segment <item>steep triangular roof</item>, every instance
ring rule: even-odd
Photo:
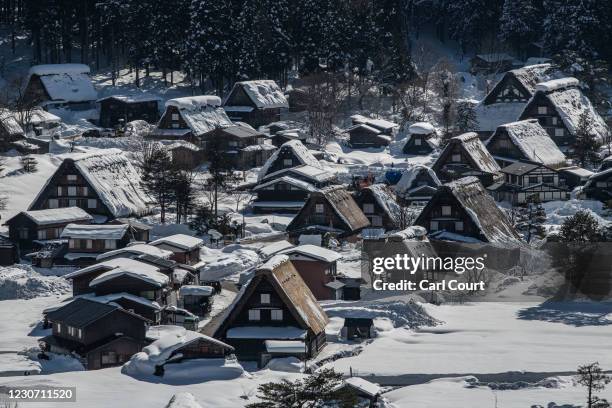
[[[320,163],[303,143],[299,140],[290,140],[285,143],[271,155],[262,167],[257,178],[260,180],[264,178],[268,173],[270,169],[277,160],[282,160],[280,153],[290,149],[302,165],[306,165],[321,169],[323,168]]]
[[[470,163],[475,169],[485,173],[499,173],[500,167],[479,138],[477,134],[473,132],[470,132],[451,138],[449,142],[432,167],[433,169],[437,170],[446,164],[448,157],[455,146],[459,145],[460,149],[467,155]]]
[[[604,120],[597,112],[590,101],[582,92],[579,87],[579,81],[571,77],[548,81],[537,85],[535,94],[525,107],[520,117],[524,119],[531,106],[539,95],[545,97],[554,107],[564,124],[571,133],[575,135],[581,114],[585,112],[587,113],[594,135],[600,142],[605,139],[608,128]]]
[[[257,108],[288,108],[290,105],[279,87],[274,80],[254,80],[248,81],[236,82],[233,87],[223,105],[226,106],[232,95],[238,88],[242,88],[247,96]]]
[[[406,193],[416,187],[414,184],[415,181],[421,173],[426,173],[428,177],[432,180],[433,185],[437,186],[442,184],[435,173],[432,169],[424,165],[418,164],[411,166],[402,171],[402,176],[398,182],[395,186],[395,190],[398,195],[402,195]]]
[[[313,294],[286,255],[276,255],[258,269],[251,280],[243,287],[231,305],[227,309],[219,327],[216,329],[214,337],[222,337],[223,332],[229,327],[246,303],[261,281],[265,279],[269,282],[290,311],[302,329],[311,330],[315,336],[323,332],[329,320],[326,314],[318,304]]]
[[[541,163],[548,166],[556,166],[563,165],[567,159],[545,130],[539,123],[537,119],[526,120],[509,123],[500,126],[493,135],[487,142],[487,146],[494,141],[504,129],[514,145],[522,152],[526,159],[534,162]]]
[[[547,81],[560,76],[561,74],[553,68],[551,64],[543,64],[533,65],[507,71],[486,96],[485,96],[484,101],[488,101],[489,98],[499,92],[499,88],[510,78],[515,79],[524,92],[531,96],[535,92],[536,86],[538,83]]]
[[[384,210],[394,223],[398,224],[401,217],[401,211],[400,207],[397,203],[394,195],[390,188],[386,185],[381,183],[377,183],[363,188],[362,190],[368,191],[372,194],[376,201],[379,206]]]
[[[520,243],[520,237],[506,216],[499,208],[491,196],[476,177],[465,177],[458,180],[442,185],[438,190],[430,201],[425,207],[415,222],[418,225],[423,225],[423,219],[436,204],[438,196],[450,195],[455,198],[460,207],[464,210],[477,227],[486,242],[497,243]]]

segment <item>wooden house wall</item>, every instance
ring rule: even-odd
[[[426,228],[430,233],[432,232],[444,230],[466,236],[471,237],[485,241],[478,226],[473,222],[471,218],[455,198],[450,194],[436,195],[425,207],[416,221],[416,224]],[[442,206],[451,206],[451,215],[442,215]],[[463,222],[463,231],[457,228],[457,222]],[[437,229],[432,225],[432,221],[438,223]]]
[[[163,304],[163,289],[156,286],[143,280],[124,275],[122,275],[98,284],[93,289],[98,296],[99,296],[124,292],[145,298]],[[148,292],[150,291],[154,293],[154,298],[146,296],[144,292]]]
[[[132,312],[149,320],[154,324],[160,324],[161,312],[138,302],[136,302],[126,298],[119,298],[112,301],[118,304],[124,309]]]
[[[515,76],[507,72],[484,100],[484,104],[488,105],[496,103],[506,103],[521,102],[526,103],[532,96],[530,92],[517,80]]]
[[[290,260],[302,278],[317,300],[326,300],[335,299],[333,291],[325,285],[333,280],[333,273],[335,273],[335,262],[333,263],[318,260],[294,259]]]
[[[119,333],[144,343],[146,330],[146,323],[142,319],[124,312],[119,309],[116,309],[85,328],[84,333],[84,344],[91,344]]]
[[[37,75],[31,75],[28,83],[24,91],[24,100],[35,104],[39,104],[45,101],[51,100],[39,76]]]
[[[395,222],[378,202],[375,197],[369,189],[362,189],[354,197],[356,202],[370,222],[371,226],[374,228],[379,227],[383,227],[388,230],[396,229],[397,227]],[[366,212],[367,205],[373,205],[373,212]],[[380,223],[376,223],[373,221],[379,217]]]
[[[175,261],[181,264],[192,265],[198,263],[200,260],[200,248],[195,248],[189,251],[186,251],[173,246],[163,243],[155,246],[159,248],[174,252],[170,259]]]
[[[89,352],[86,357],[87,365],[87,370],[92,370],[121,365],[128,361],[131,357],[133,355],[141,351],[143,347],[144,343],[128,337],[121,337]],[[114,352],[117,356],[117,364],[103,364],[102,359],[103,355],[108,352]]]
[[[90,293],[94,293],[93,289],[89,287],[90,282],[98,276],[105,272],[107,269],[100,268],[99,270],[92,271],[88,273],[77,276],[72,279],[73,296],[77,296],[83,294]]]
[[[491,140],[486,147],[493,156],[499,156],[512,159],[530,161],[513,142],[505,129],[498,129]]]
[[[247,170],[256,167],[260,167],[264,165],[267,160],[271,157],[275,150],[241,150],[236,162],[235,167],[240,170]]]
[[[408,141],[403,148],[403,153],[408,154],[427,154],[433,151],[433,149],[427,141],[427,140],[431,135],[413,134]],[[417,139],[421,141],[420,145],[416,145],[415,142]]]
[[[54,174],[42,193],[35,202],[31,205],[30,210],[38,210],[51,208],[49,205],[49,200],[54,199],[58,199],[58,207],[61,208],[76,206],[91,214],[105,216],[109,218],[113,218],[112,214],[86,179],[81,174],[72,161],[64,161]],[[68,196],[68,189],[71,185],[77,187],[76,196]],[[69,181],[67,175],[77,175],[76,181]],[[96,200],[95,207],[90,206],[89,199]],[[58,187],[62,188],[61,195],[58,195]],[[85,194],[83,187],[87,187],[87,193]]]
[[[271,165],[268,170],[266,174],[270,174],[278,171],[283,169],[290,168],[298,166],[302,164],[295,154],[294,154],[293,150],[287,147],[281,147],[276,159]],[[285,160],[291,160],[291,164],[284,164]]]
[[[385,146],[389,145],[389,141],[386,139],[379,136],[362,128],[355,128],[349,132],[349,144],[353,147],[357,148],[372,147],[378,147]]]
[[[130,240],[128,234],[125,234],[122,239],[116,240],[94,239],[69,239],[69,245],[68,249],[70,252],[91,253],[102,253],[110,250],[123,248],[126,247]],[[105,247],[107,241],[115,241],[115,248],[110,249]],[[87,240],[92,242],[91,248],[87,248]],[[70,243],[74,243],[74,247],[70,247]]]
[[[233,322],[231,327],[250,326],[281,326],[279,327],[292,326],[299,327],[300,325],[280,297],[270,282],[266,279],[262,279],[253,292],[245,302]],[[248,309],[260,309],[261,321],[252,321],[248,319]],[[283,311],[283,320],[271,320],[271,309],[279,309]],[[261,294],[270,294],[270,303],[261,303]]]
[[[318,194],[316,195],[312,195],[300,212],[296,217],[292,223],[293,232],[309,226],[318,225],[327,227],[331,226],[331,227],[345,231],[347,233],[351,233],[350,227],[339,217],[332,206],[323,195]],[[323,204],[323,213],[316,213],[316,204]]]
[[[118,125],[121,118],[126,123],[135,120],[144,120],[150,123],[156,123],[159,118],[158,101],[146,101],[130,102],[122,101],[118,99],[111,98],[100,101],[100,126],[109,128]]]
[[[178,108],[174,106],[167,106],[164,113],[160,119],[158,124],[158,128],[163,129],[188,129],[189,127],[183,118]],[[172,119],[173,114],[178,115],[178,119]]]
[[[258,191],[257,192],[257,201],[306,201],[310,192],[285,182],[280,181]]]
[[[38,231],[46,231],[46,240],[58,239],[65,226],[70,223],[81,224],[89,224],[89,221],[80,221],[41,225],[36,224],[33,220],[24,214],[22,213],[14,217],[7,223],[9,228],[9,237],[13,242],[18,243],[21,248],[31,248],[34,240],[38,240]],[[21,239],[21,230],[27,230],[27,238]]]
[[[562,146],[571,144],[575,142],[575,135],[570,132],[559,115],[555,107],[543,93],[537,92],[534,96],[521,115],[520,120],[528,119],[532,118],[537,119],[540,124],[546,131],[551,138],[557,145]],[[544,113],[539,113],[539,107],[545,107],[547,111]],[[563,136],[556,136],[556,129],[563,132]]]
[[[464,174],[456,176],[446,170],[446,166],[453,165],[462,165],[472,170],[469,175],[474,175],[480,180],[485,187],[490,185],[502,177],[498,174],[496,174],[483,172],[475,167],[468,155],[464,151],[463,146],[459,143],[450,143],[442,153],[439,159],[434,164],[432,167],[439,179],[443,182],[448,182],[465,176]],[[452,157],[459,154],[458,161],[454,161]]]

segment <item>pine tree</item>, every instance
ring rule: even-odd
[[[559,237],[561,242],[576,242],[580,243],[597,241],[601,235],[601,228],[598,222],[589,212],[580,210],[573,215],[565,219],[560,230]]]
[[[539,10],[535,6],[533,0],[505,0],[504,3],[500,20],[500,31],[499,36],[500,40],[509,44],[516,50],[523,54],[527,45],[531,42],[537,40],[540,34],[539,27],[541,26]]]
[[[586,110],[581,113],[576,129],[576,139],[574,147],[574,153],[581,166],[583,166],[597,157],[596,153],[598,148],[598,144],[594,134],[593,133],[590,117]]]
[[[456,121],[455,126],[458,133],[462,133],[469,132],[477,130],[478,126],[478,120],[477,115],[475,109],[475,102],[468,100],[462,100],[457,103],[456,114]]]
[[[464,53],[471,49],[479,49],[482,41],[487,33],[495,32],[500,12],[500,5],[498,1],[482,0],[455,0],[448,3],[448,27],[451,37],[459,42]]]
[[[172,162],[171,156],[167,150],[158,144],[149,144],[145,149],[141,165],[142,175],[142,184],[144,188],[156,201],[160,208],[160,219],[161,223],[165,223],[167,209],[174,200],[174,184],[176,180],[176,169]]]

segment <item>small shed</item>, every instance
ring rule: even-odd
[[[156,97],[142,95],[138,96],[113,95],[97,100],[97,102],[100,106],[100,111],[99,126],[106,128],[113,128],[117,126],[125,126],[126,123],[136,120],[143,120],[149,123],[156,123],[159,119],[159,104],[160,98]]]
[[[214,288],[210,286],[188,285],[182,285],[179,290],[179,295],[183,308],[199,316],[202,316],[210,312],[212,305],[212,297],[214,293]]]

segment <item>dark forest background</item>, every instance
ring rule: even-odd
[[[271,78],[285,82],[288,70],[297,69],[302,75],[323,69],[329,71],[373,74],[385,83],[401,82],[413,76],[415,68],[410,58],[412,41],[424,27],[433,28],[439,40],[455,40],[463,53],[509,51],[520,57],[526,57],[529,44],[539,41],[548,55],[568,53],[578,58],[603,61],[608,66],[612,60],[612,6],[609,0],[244,0],[78,0],[0,0],[0,24],[7,28],[6,46],[15,48],[15,37],[25,34],[31,43],[33,63],[85,62],[94,69],[109,68],[114,72],[120,68],[157,69],[167,72],[181,69],[199,83],[209,79],[222,93],[226,85],[238,79]]]

